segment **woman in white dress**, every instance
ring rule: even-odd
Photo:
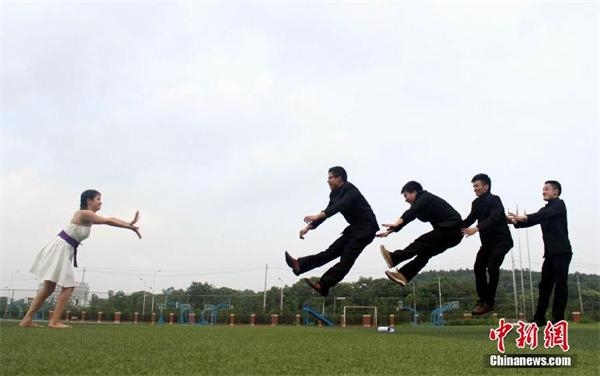
[[[77,267],[77,245],[90,235],[91,225],[102,224],[129,229],[135,232],[141,240],[140,228],[134,224],[139,220],[139,212],[136,212],[132,221],[128,222],[112,217],[103,217],[96,214],[100,209],[102,204],[100,192],[93,190],[86,190],[81,195],[80,209],[74,215],[67,227],[63,230],[48,244],[38,253],[31,270],[44,284],[36,296],[19,326],[24,327],[34,327],[38,325],[33,322],[33,318],[44,302],[54,291],[57,285],[63,287],[57,299],[53,314],[50,318],[48,328],[67,328],[71,326],[63,324],[60,320],[66,305],[75,288],[74,267]]]

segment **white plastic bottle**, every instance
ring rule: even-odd
[[[378,332],[384,332],[393,333],[395,330],[393,326],[379,326],[378,328]]]

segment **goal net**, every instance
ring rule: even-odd
[[[344,306],[343,309],[342,323],[342,327],[344,327],[348,324],[349,325],[353,325],[372,326],[377,327],[377,306]],[[364,316],[369,314],[369,317]]]

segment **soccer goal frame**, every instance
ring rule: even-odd
[[[372,310],[372,316],[373,320],[372,322],[374,327],[377,327],[377,306],[344,306],[343,309],[342,323],[342,327],[346,327],[346,317],[347,309],[350,310]]]

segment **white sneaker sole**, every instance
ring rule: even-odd
[[[388,278],[394,282],[395,282],[405,287],[407,282],[406,282],[403,280],[399,279],[392,275],[392,273],[388,271],[385,272],[385,273]]]
[[[389,250],[388,252],[383,244],[382,246],[381,244],[380,249],[381,254],[385,261],[389,269],[394,267],[394,265],[392,265],[391,257],[389,253]]]

